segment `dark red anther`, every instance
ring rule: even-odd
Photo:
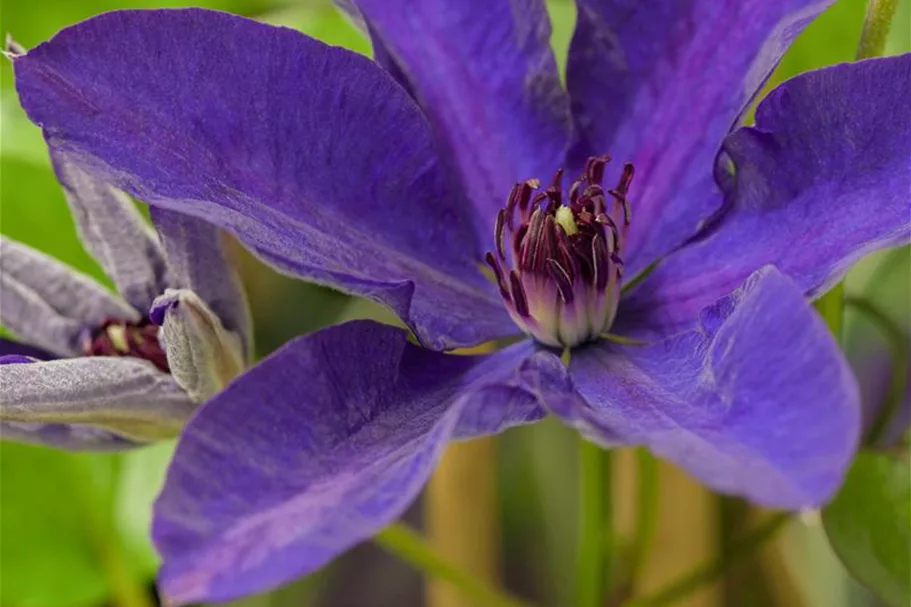
[[[510,301],[510,296],[505,284],[502,269],[498,261],[491,252],[487,252],[485,256],[485,260],[494,273],[497,285],[501,295],[506,301]]]
[[[574,294],[572,281],[566,269],[553,258],[547,260],[548,264],[547,266],[551,277],[552,277],[557,285],[562,301],[566,304],[572,303],[574,299]]]
[[[529,310],[527,298],[522,283],[516,270],[512,270],[509,275],[510,279],[510,290],[516,311],[521,317],[529,317]]]
[[[549,216],[539,211],[532,214],[531,220],[522,247],[521,256],[519,260],[519,268],[526,271],[533,271],[540,268],[544,261],[544,256],[547,252],[543,250],[544,240],[545,218]]]
[[[624,165],[620,180],[618,184],[617,189],[625,195],[628,191],[634,176],[634,164],[627,162]]]
[[[504,237],[507,209],[501,209],[497,215],[495,223],[495,239],[497,251],[501,259],[505,260]]]
[[[562,195],[562,183],[563,169],[561,168],[556,171],[550,187],[546,191],[547,196],[553,203],[554,210],[563,204]]]
[[[579,265],[575,255],[572,254],[569,236],[562,229],[557,231],[557,244],[558,250],[557,255],[561,266],[568,270],[572,282],[579,274]]]
[[[166,355],[158,339],[159,327],[146,318],[137,323],[113,319],[108,319],[88,337],[83,345],[83,353],[87,356],[113,356],[137,358],[151,362],[160,370],[167,373],[169,369]]]
[[[610,268],[609,259],[609,255],[604,238],[597,234],[591,241],[593,266],[594,270],[593,275],[594,286],[597,291],[603,291],[606,287],[610,276],[609,272]]]
[[[502,211],[504,214],[505,221],[509,228],[513,229],[513,219],[515,208],[517,205],[521,184],[518,183],[513,186],[507,199],[506,205]]]
[[[610,156],[606,155],[589,158],[586,163],[585,174],[587,181],[591,184],[599,184],[602,182],[605,169],[606,166],[610,160]]]

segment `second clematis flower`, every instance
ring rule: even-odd
[[[127,196],[79,169],[61,152],[52,152],[52,162],[73,214],[82,242],[116,286],[118,294],[22,243],[0,236],[0,321],[18,340],[0,339],[0,438],[75,450],[105,450],[129,448],[176,436],[199,404],[214,394],[244,369],[250,346],[250,324],[246,304],[238,279],[224,257],[218,229],[195,218],[160,209],[153,210],[154,232]]]
[[[891,111],[911,94],[911,59],[907,56],[836,66],[800,76],[775,89],[759,107],[755,127],[737,128],[740,118],[792,38],[829,3],[804,1],[581,2],[563,88],[549,45],[550,26],[542,1],[408,2],[364,0],[345,6],[373,37],[375,62],[287,30],[225,14],[198,10],[110,13],[72,27],[13,61],[20,99],[53,150],[65,151],[84,171],[156,207],[192,214],[227,229],[263,259],[284,271],[385,303],[409,326],[419,345],[410,342],[406,331],[367,321],[348,323],[296,339],[239,378],[200,409],[184,430],[156,510],[154,537],[164,559],[161,588],[173,603],[226,599],[269,588],[315,569],[395,519],[420,492],[445,444],[555,415],[604,445],[643,445],[681,465],[712,488],[769,506],[795,509],[820,505],[834,493],[858,443],[859,390],[836,344],[806,301],[833,285],[858,258],[873,249],[907,243],[911,117]],[[492,341],[502,347],[489,355],[460,356],[442,352]]]

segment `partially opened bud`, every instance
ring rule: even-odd
[[[202,402],[220,390],[244,369],[244,358],[240,337],[234,333],[225,329],[221,321],[201,298],[192,291],[185,289],[167,289],[153,304],[150,314],[152,321],[161,326],[158,338],[166,352],[171,374],[194,402]]]

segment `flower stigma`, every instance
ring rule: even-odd
[[[82,344],[84,356],[114,356],[138,358],[152,363],[160,370],[168,374],[169,368],[165,352],[158,339],[159,327],[146,318],[138,322],[133,322],[114,319],[106,319],[99,328],[91,332],[87,331]]]
[[[492,269],[503,300],[511,317],[524,332],[543,344],[554,347],[569,348],[596,339],[610,328],[616,316],[621,290],[623,271],[622,253],[630,221],[630,209],[627,196],[634,172],[632,163],[625,163],[617,187],[606,190],[601,186],[609,156],[589,157],[582,174],[572,185],[566,198],[562,186],[563,169],[557,171],[550,186],[542,189],[538,180],[532,179],[514,186],[496,219],[495,230],[496,252],[487,252],[485,260]]]

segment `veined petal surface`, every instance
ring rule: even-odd
[[[480,272],[481,252],[474,233],[468,203],[442,170],[428,122],[408,94],[375,63],[344,49],[329,46],[296,32],[212,10],[112,11],[63,30],[51,40],[13,59],[19,97],[29,117],[43,128],[50,148],[63,152],[84,171],[148,203],[196,216],[230,231],[256,253],[285,272],[385,302],[408,323],[426,346],[438,349],[472,345],[516,332],[493,286]]]
[[[555,355],[520,344],[489,355],[464,356],[435,353],[408,343],[405,331],[369,321],[354,321],[295,339],[242,375],[202,407],[184,431],[155,511],[154,538],[164,561],[161,577],[162,592],[175,604],[223,600],[271,588],[316,569],[396,519],[419,494],[447,441],[456,436],[474,436],[533,420],[538,398],[549,398],[548,389],[565,384],[543,376],[561,362]]]
[[[859,389],[849,367],[823,321],[813,313],[797,286],[770,266],[755,273],[741,288],[703,311],[700,328],[647,346],[622,346],[606,341],[572,354],[571,379],[587,403],[564,401],[553,411],[600,443],[645,445],[660,456],[674,461],[714,490],[744,497],[763,506],[797,509],[822,506],[837,490],[857,448],[860,429]]]
[[[755,127],[741,128],[726,139],[725,149],[737,169],[727,206],[698,239],[665,259],[621,305],[620,321],[645,331],[667,334],[694,326],[700,309],[733,289],[759,267],[771,263],[791,278],[812,298],[831,288],[859,258],[880,248],[900,246],[911,241],[911,112],[895,111],[911,98],[911,54],[833,66],[802,74],[780,85],[758,106]]]
[[[0,323],[23,341],[59,356],[73,356],[81,354],[81,339],[85,330],[92,330],[109,318],[131,321],[140,319],[137,312],[94,280],[65,266],[58,261],[19,242],[0,236]]]
[[[196,407],[170,375],[161,372],[149,362],[125,357],[81,357],[77,358],[16,364],[0,364],[0,421],[30,424],[77,424],[106,431],[138,444],[176,436]]]
[[[172,286],[192,290],[211,308],[226,329],[235,333],[241,341],[246,357],[251,357],[252,339],[252,324],[243,287],[237,274],[227,258],[222,235],[215,226],[195,217],[161,208],[153,207],[151,211],[152,220],[157,230],[176,281]]]
[[[567,71],[568,87],[580,133],[586,138],[588,153],[609,153],[619,162],[632,161],[637,168],[630,194],[633,218],[625,260],[630,277],[683,243],[723,203],[713,177],[716,157],[726,134],[733,128],[793,40],[809,22],[834,0],[739,0],[731,2],[712,0],[578,0],[578,22],[570,48]]]
[[[69,160],[65,154],[51,149],[51,156],[53,167],[67,199],[83,245],[98,262],[114,283],[121,296],[137,310],[146,311],[152,302],[169,284],[168,267],[161,246],[152,229],[142,217],[129,197],[102,181],[94,178]]]
[[[557,168],[563,166],[573,133],[569,99],[560,82],[550,43],[551,28],[543,0],[425,0],[417,2],[404,0],[345,0],[339,4],[363,20],[373,42],[375,59],[400,81],[423,108],[452,166],[457,170],[474,206],[477,229],[482,243],[494,247],[494,221],[514,184],[534,177],[548,183]]]

